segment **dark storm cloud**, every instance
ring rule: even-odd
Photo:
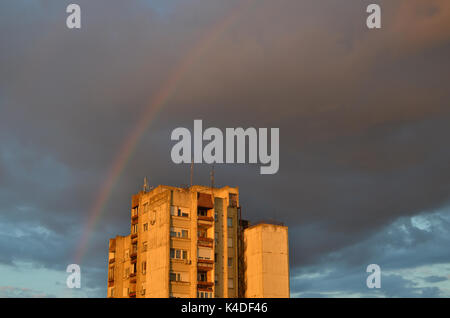
[[[448,143],[450,116],[448,83],[450,79],[450,4],[445,0],[381,2],[383,10],[383,29],[374,31],[366,30],[365,23],[367,1],[255,1],[240,7],[242,1],[205,1],[193,0],[166,7],[160,2],[136,1],[131,4],[121,1],[78,1],[82,8],[82,30],[70,31],[65,26],[67,1],[3,1],[0,5],[0,207],[2,223],[14,230],[39,225],[50,232],[49,237],[30,230],[23,241],[11,240],[13,234],[1,233],[0,249],[3,263],[25,258],[48,267],[57,262],[62,269],[69,263],[91,209],[115,157],[144,110],[174,69],[191,52],[202,45],[202,40],[217,23],[234,13],[233,23],[214,37],[189,66],[166,105],[144,135],[114,189],[97,226],[84,262],[90,268],[92,286],[106,280],[104,267],[109,236],[128,233],[130,195],[138,190],[145,174],[152,184],[182,185],[189,182],[189,167],[173,165],[170,158],[170,132],[179,125],[191,128],[193,119],[203,119],[206,127],[280,127],[280,172],[273,176],[260,176],[256,166],[216,166],[216,184],[240,186],[244,217],[254,220],[272,218],[284,221],[290,228],[291,267],[297,269],[317,263],[323,258],[367,239],[399,218],[437,209],[449,203],[450,176]],[[195,165],[195,182],[209,184],[209,167]],[[416,264],[425,264],[430,256],[425,249],[407,257]],[[362,247],[352,262],[361,263],[374,256]],[[427,239],[426,233],[417,232],[415,240]],[[389,237],[381,246],[395,243],[395,237]]]

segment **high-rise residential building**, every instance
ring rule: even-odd
[[[149,191],[145,189],[132,197],[131,212],[131,233],[127,236],[119,236],[109,240],[108,297],[154,298],[177,297],[195,298],[276,297],[289,297],[288,235],[286,226],[270,224],[261,224],[249,226],[249,222],[241,219],[241,211],[238,188],[227,187],[217,188],[201,186],[182,188],[161,185]]]

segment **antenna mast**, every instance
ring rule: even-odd
[[[149,190],[149,186],[147,178],[148,177],[144,177],[144,179],[143,192],[148,192]]]
[[[192,187],[193,183],[193,176],[194,162],[192,157],[191,161],[190,172],[190,187]]]
[[[214,187],[214,165],[212,165],[211,174],[210,173],[211,179],[211,189],[215,188]]]

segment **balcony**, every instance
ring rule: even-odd
[[[109,260],[109,264],[113,264],[115,262],[115,258],[113,258]]]
[[[214,261],[213,260],[205,259],[198,259],[197,262],[197,266],[198,270],[208,271],[213,269],[214,265]]]
[[[131,224],[133,225],[138,223],[138,217],[139,216],[136,215],[132,216],[131,220]]]
[[[214,283],[213,282],[203,281],[197,281],[197,288],[202,291],[207,291],[211,292],[214,285]]]
[[[129,297],[132,298],[136,298],[136,291],[130,291],[129,293]]]
[[[213,222],[214,220],[215,219],[211,216],[208,216],[198,215],[198,221],[202,221]]]
[[[132,235],[130,236],[132,240],[136,239],[138,235],[138,233],[132,233],[134,234],[130,234]]]
[[[197,202],[198,207],[207,208],[205,209],[210,209],[214,208],[212,197],[210,194],[202,193],[198,193]]]
[[[206,237],[198,237],[198,242],[197,242],[199,246],[210,247],[212,248],[213,247],[214,239]]]

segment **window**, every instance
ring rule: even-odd
[[[144,229],[144,231],[148,231],[148,223],[145,223],[143,227]]]
[[[214,255],[214,260],[216,263],[218,259],[218,255],[216,252]]]
[[[228,288],[234,288],[234,280],[231,278],[229,278],[228,281]]]
[[[171,206],[171,214],[172,216],[183,217],[189,217],[189,214],[188,209],[180,207]]]
[[[181,282],[188,282],[189,280],[189,272],[175,272],[171,271],[169,275],[170,281]]]
[[[132,234],[134,234],[138,232],[138,224],[133,224],[132,227]]]
[[[171,237],[184,238],[188,238],[188,230],[183,229],[179,228],[173,228],[173,226],[170,230],[170,235]]]
[[[198,216],[206,216],[204,217],[208,216],[207,209],[203,208],[198,208]]]
[[[176,249],[171,248],[170,251],[170,258],[175,259],[182,259],[186,260],[187,258],[187,252],[186,250]]]
[[[125,254],[125,258],[128,259],[129,257],[129,249],[126,249]]]
[[[144,203],[143,208],[144,211],[142,212],[145,213],[148,211],[148,203]]]
[[[143,252],[146,252],[147,250],[147,246],[148,246],[147,242],[143,242]]]
[[[207,276],[206,272],[199,272],[198,275],[197,280],[198,278],[198,281],[202,282],[206,282],[207,280]]]
[[[206,292],[198,291],[197,293],[197,297],[200,298],[212,298],[212,292]]]
[[[228,246],[229,248],[233,247],[233,239],[232,238],[228,238]]]
[[[176,281],[180,282],[184,281],[187,282],[188,280],[188,273],[186,272],[170,272],[170,281]]]
[[[205,238],[207,238],[207,234],[206,230],[198,229],[197,234],[198,232],[198,237]]]
[[[142,274],[146,274],[146,261],[143,261],[141,265]]]
[[[228,217],[227,221],[228,223],[228,227],[232,227],[233,225],[233,221],[232,217]]]
[[[233,265],[233,258],[229,257],[228,260],[228,267],[232,267]]]
[[[125,278],[128,278],[130,274],[130,269],[128,266],[125,270]]]

